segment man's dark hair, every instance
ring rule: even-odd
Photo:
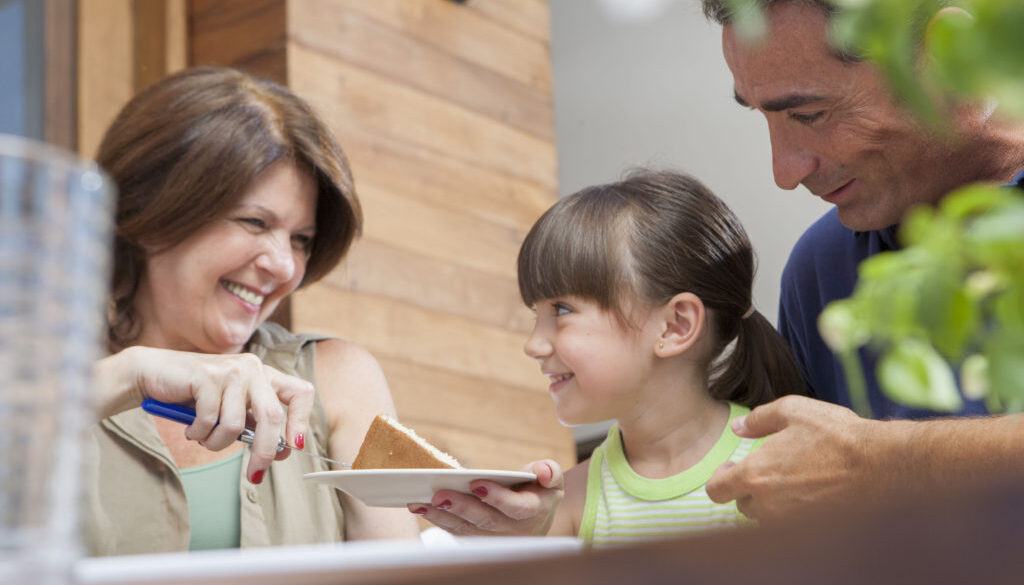
[[[923,46],[923,38],[928,23],[937,11],[944,7],[957,5],[959,0],[927,0],[916,7],[912,18],[907,22],[907,26],[911,27],[912,36],[919,40],[919,46]],[[701,0],[703,12],[708,19],[724,26],[732,22],[736,13],[736,2],[728,0]],[[831,18],[841,10],[834,4],[833,0],[747,0],[762,11],[767,10],[774,6],[785,4],[805,5],[819,9],[827,18]],[[834,53],[837,58],[845,62],[855,63],[861,61],[862,57],[853,47],[843,48],[836,47]]]
[[[702,6],[705,16],[709,19],[721,25],[725,25],[731,21],[734,15],[734,8],[728,0],[702,0]],[[804,4],[817,7],[828,16],[833,15],[836,11],[835,6],[830,2],[826,0],[752,0],[760,9],[765,9],[773,5],[785,3]]]

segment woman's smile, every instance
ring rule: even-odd
[[[239,284],[226,280],[221,280],[220,283],[223,288],[246,304],[255,311],[261,307],[265,299],[265,295]]]

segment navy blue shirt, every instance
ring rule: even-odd
[[[808,228],[793,248],[782,275],[778,329],[790,345],[810,390],[815,398],[848,407],[852,407],[842,366],[821,338],[817,328],[817,316],[830,301],[850,297],[856,283],[858,264],[868,257],[883,251],[899,249],[895,235],[895,226],[881,230],[861,232],[850,230],[840,223],[834,207]],[[963,409],[956,413],[938,412],[911,408],[892,400],[879,388],[875,375],[877,356],[866,350],[861,350],[861,359],[867,384],[868,399],[875,418],[905,418],[918,419],[939,416],[988,414],[982,401],[965,399]],[[1024,188],[1024,171],[1020,171],[1012,185]]]

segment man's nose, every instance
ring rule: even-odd
[[[788,190],[793,190],[817,169],[818,163],[817,156],[798,140],[794,136],[792,131],[769,123],[774,179],[778,187]]]

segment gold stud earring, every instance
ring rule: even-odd
[[[664,348],[664,344],[663,341],[659,341],[658,343],[658,347],[659,349],[663,349]]]

